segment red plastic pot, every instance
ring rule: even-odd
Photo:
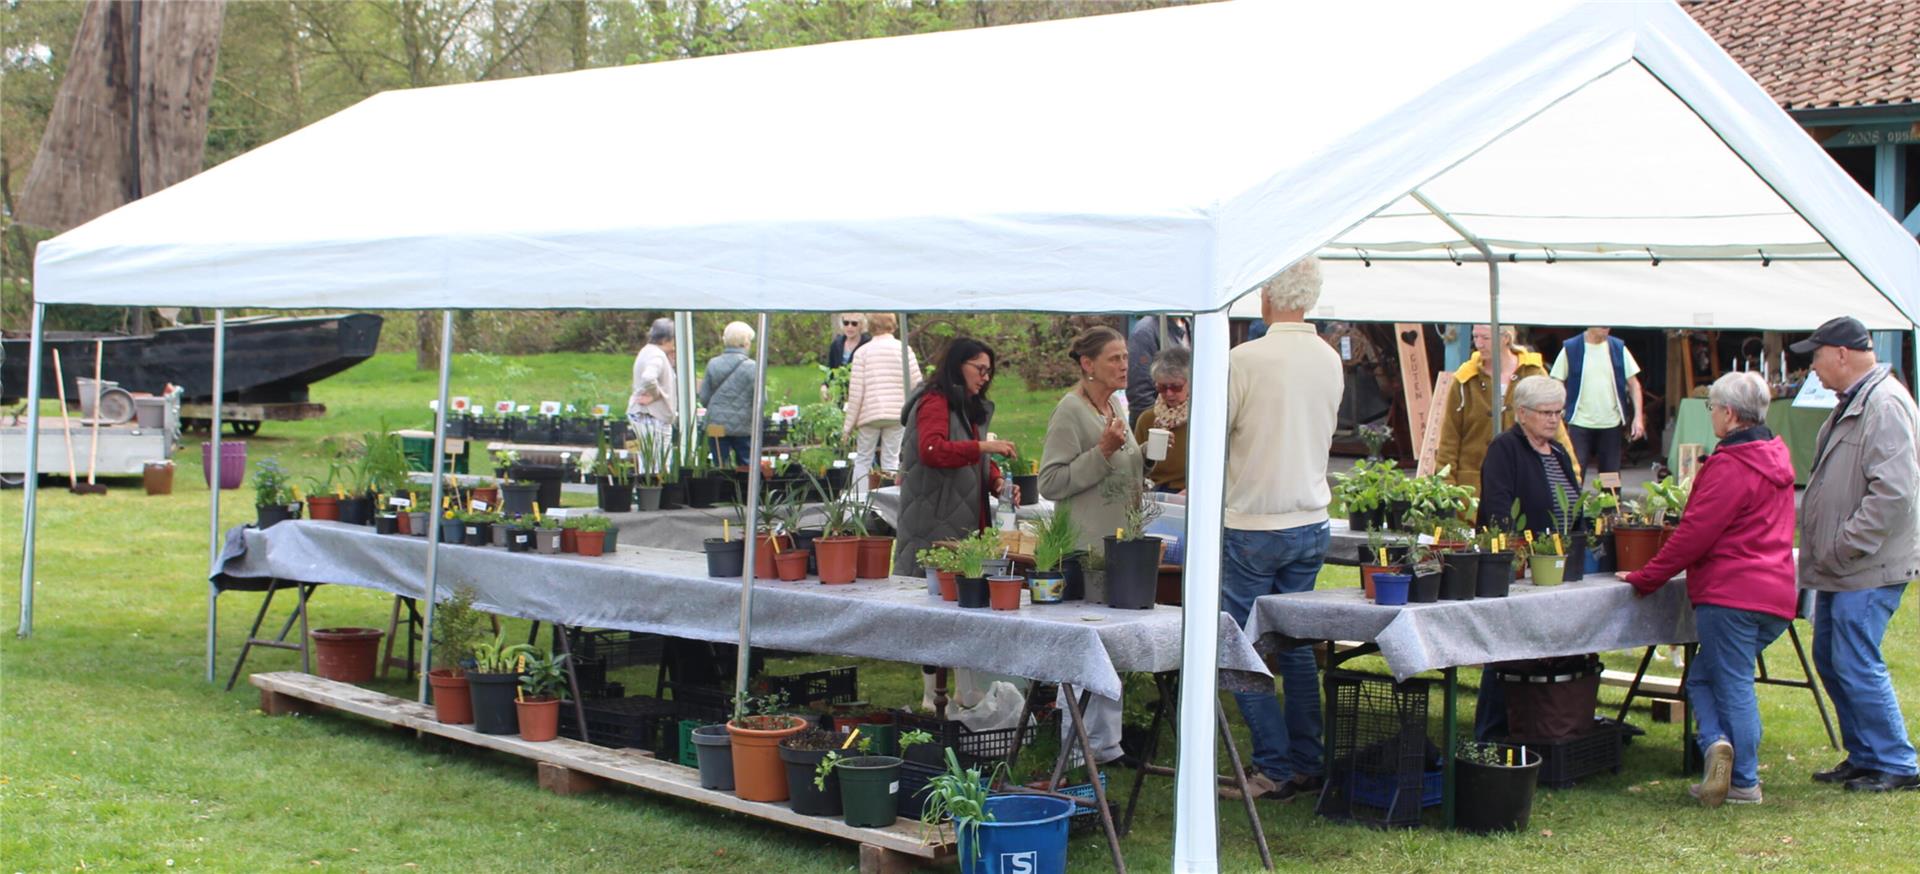
[[[870,537],[860,538],[859,553],[857,561],[857,577],[863,579],[883,579],[890,575],[892,556],[894,542],[892,537]]]
[[[1637,571],[1646,565],[1657,552],[1663,535],[1662,528],[1617,527],[1614,531],[1617,571],[1623,573]]]
[[[996,576],[987,577],[990,594],[990,605],[993,610],[1011,611],[1020,609],[1021,594],[1025,587],[1025,578],[1017,576]]]
[[[578,530],[576,536],[579,554],[585,556],[599,556],[603,554],[606,531],[592,531]]]
[[[307,498],[308,512],[309,519],[320,520],[339,521],[339,499],[334,496],[326,496],[317,495]]]
[[[742,800],[770,802],[785,801],[789,796],[786,769],[779,757],[778,745],[781,740],[810,728],[807,719],[795,716],[748,717],[750,723],[765,723],[767,728],[749,727],[733,721],[727,722],[734,767],[735,793]]]
[[[949,571],[938,571],[938,578],[942,601],[954,602],[958,600],[958,594],[957,573]]]
[[[839,584],[852,583],[856,578],[860,539],[853,537],[836,537],[814,539],[813,548],[817,561],[820,580],[823,584]]]
[[[556,698],[547,697],[537,699],[519,700],[515,702],[519,723],[519,732],[523,740],[533,742],[551,741],[558,736],[559,707],[560,701]]]
[[[808,553],[797,550],[788,550],[778,553],[774,558],[778,579],[785,581],[797,581],[805,578],[808,564]]]
[[[443,724],[468,724],[473,722],[473,714],[470,689],[464,673],[456,674],[452,669],[434,669],[428,673],[429,682],[433,690],[436,719]]]
[[[385,632],[373,628],[343,627],[313,630],[310,634],[314,645],[318,676],[327,679],[351,683],[364,683],[374,680],[379,643]]]

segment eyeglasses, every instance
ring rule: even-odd
[[[972,362],[966,362],[965,366],[971,369],[984,378],[990,379],[994,373],[994,369],[989,365],[985,365]]]
[[[1184,392],[1187,387],[1187,383],[1183,382],[1175,383],[1156,383],[1155,388],[1157,392],[1161,393]]]
[[[1562,415],[1564,407],[1560,408],[1547,409],[1533,408],[1522,408],[1544,417],[1558,417]]]
[[[843,320],[841,325],[849,327],[857,327],[861,323],[857,320]]]

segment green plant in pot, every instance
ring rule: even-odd
[[[634,509],[641,511],[655,511],[660,509],[670,457],[673,449],[671,438],[660,435],[648,429],[642,429],[634,436],[637,449],[639,469],[636,475],[637,488]]]
[[[1064,600],[1066,584],[1065,562],[1078,548],[1078,528],[1072,517],[1071,504],[1063,502],[1055,505],[1053,514],[1030,523],[1035,538],[1034,555],[1035,569],[1028,579],[1032,603],[1057,603]]]
[[[955,572],[958,604],[964,608],[984,608],[989,606],[989,593],[985,576],[985,567],[987,562],[1001,555],[1004,549],[995,530],[983,529],[956,543],[954,547]]]
[[[512,734],[519,729],[515,702],[518,694],[521,658],[535,653],[534,648],[526,644],[511,644],[507,642],[506,631],[502,630],[492,641],[482,640],[474,646],[474,668],[467,675],[472,697],[474,722],[477,731],[487,734]]]
[[[782,691],[765,696],[742,696],[735,701],[734,717],[727,723],[731,744],[736,795],[744,800],[773,802],[788,800],[789,794],[785,769],[779,758],[778,745],[781,740],[808,729],[809,721],[804,717],[787,713],[787,699]]]
[[[635,468],[631,454],[625,449],[614,449],[611,445],[607,433],[603,430],[600,435],[590,472],[595,482],[598,508],[606,512],[627,512],[633,509],[633,483]]]
[[[1121,609],[1148,609],[1153,608],[1157,592],[1162,541],[1148,536],[1144,530],[1159,514],[1159,507],[1145,491],[1143,480],[1123,484],[1110,481],[1103,488],[1103,496],[1125,507],[1124,524],[1113,536],[1105,537],[1106,600],[1109,606]]]
[[[520,460],[517,450],[495,450],[492,457],[496,475],[500,478],[501,512],[509,516],[531,514],[534,505],[539,498],[540,486],[538,482],[520,478]]]
[[[808,469],[807,474],[814,492],[819,498],[823,519],[819,534],[813,540],[811,545],[822,584],[841,584],[853,582],[857,576],[864,505],[847,492],[833,495],[824,477]]]
[[[279,463],[276,458],[268,457],[256,463],[253,481],[256,497],[257,527],[264,530],[279,522],[298,518],[300,514],[300,503],[290,475]]]
[[[1541,760],[1539,751],[1522,746],[1462,740],[1455,752],[1457,812],[1456,827],[1464,831],[1479,833],[1525,830],[1528,823]]]
[[[932,777],[922,792],[925,798],[920,820],[937,840],[944,826],[951,824],[961,847],[969,849],[973,863],[979,861],[979,824],[993,821],[994,817],[988,809],[989,786],[1005,775],[1005,761],[996,761],[993,769],[985,772],[976,767],[962,768],[952,748],[945,749],[946,770]],[[964,859],[963,867],[970,864]]]
[[[464,724],[473,722],[473,711],[467,675],[468,666],[474,664],[476,647],[487,639],[487,621],[485,615],[474,607],[472,590],[461,586],[445,601],[435,606],[432,627],[432,668],[428,674],[437,720],[443,723]]]
[[[939,595],[945,601],[958,601],[958,575],[961,564],[958,548],[936,545],[916,551],[916,561],[927,575],[929,594]]]
[[[819,758],[813,769],[812,784],[817,791],[837,793],[847,824],[855,827],[878,828],[892,825],[897,816],[900,756],[871,755],[869,739],[857,726],[852,734],[843,738],[838,748],[828,751]],[[897,741],[901,752],[917,745],[932,743],[932,737],[924,731],[914,730],[903,733]]]
[[[565,698],[568,687],[566,663],[569,655],[548,653],[523,656],[518,663],[518,695],[515,702],[521,735],[524,740],[538,742],[557,738],[560,702]]]
[[[603,515],[583,515],[581,516],[569,516],[563,523],[563,529],[571,529],[575,532],[578,554],[585,556],[600,556],[607,550],[607,540],[612,530],[612,519]]]

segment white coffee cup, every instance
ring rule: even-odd
[[[1173,436],[1171,430],[1160,428],[1150,428],[1144,450],[1145,455],[1149,460],[1160,461],[1166,458]]]

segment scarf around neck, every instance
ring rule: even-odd
[[[1163,400],[1157,400],[1151,409],[1155,418],[1155,427],[1174,430],[1185,424],[1189,413],[1189,403],[1183,403],[1176,405],[1169,405]]]

